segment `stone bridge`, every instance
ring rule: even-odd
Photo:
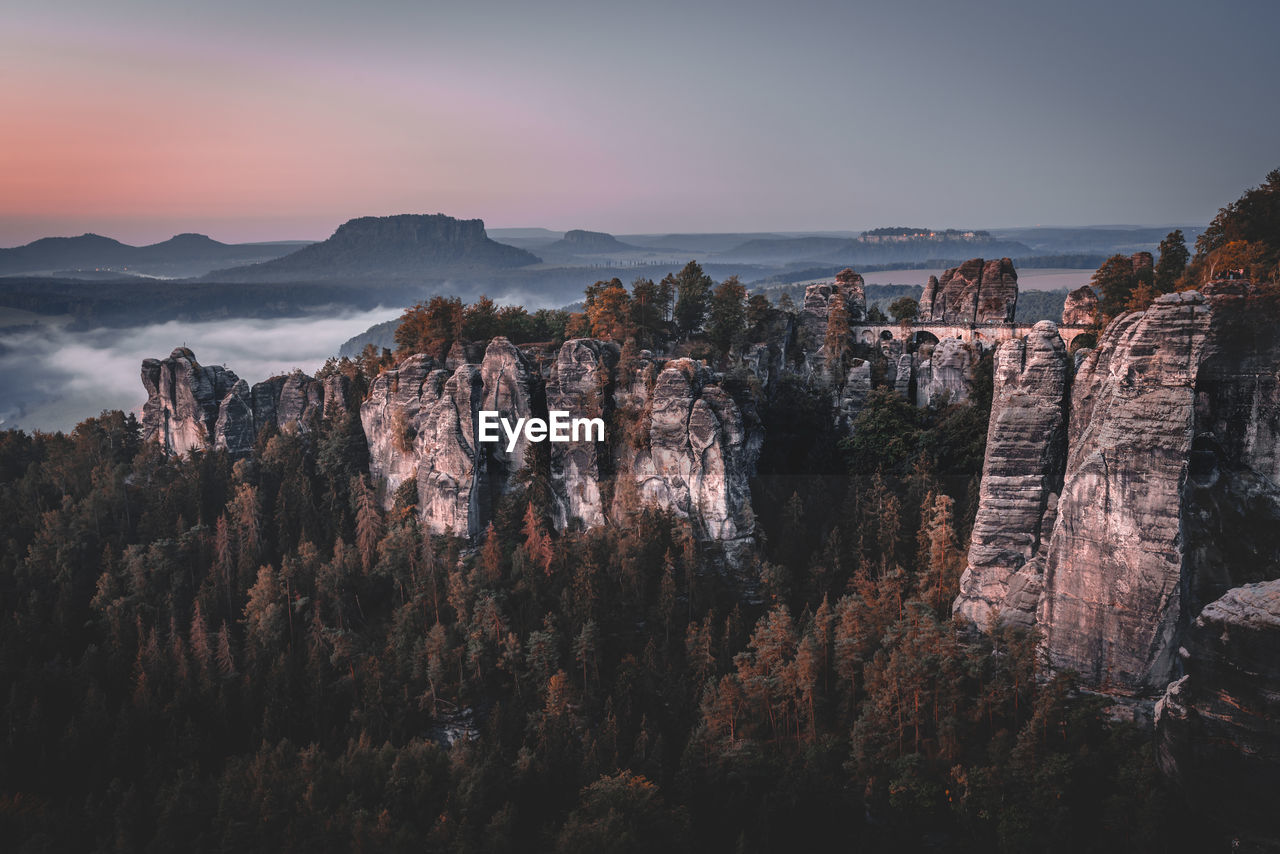
[[[945,338],[958,338],[967,343],[974,344],[982,350],[988,350],[1007,340],[1024,336],[1032,330],[1034,324],[998,323],[967,323],[963,324],[932,322],[902,323],[855,323],[850,326],[857,342],[868,344],[891,341],[901,341],[907,349],[922,343],[939,341]],[[1075,337],[1089,331],[1091,327],[1087,325],[1057,324],[1058,332],[1069,349]]]

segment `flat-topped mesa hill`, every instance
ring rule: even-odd
[[[272,261],[213,272],[206,279],[230,282],[252,281],[257,282],[311,281],[341,278],[400,280],[427,279],[462,272],[506,269],[537,264],[541,259],[529,252],[494,241],[487,236],[482,219],[461,220],[442,214],[405,214],[385,217],[363,217],[350,220],[342,225],[327,239]]]
[[[611,234],[580,229],[567,231],[561,240],[547,246],[541,251],[580,254],[602,254],[635,251],[643,251],[636,247],[618,240]]]

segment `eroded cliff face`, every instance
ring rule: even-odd
[[[807,369],[810,373],[821,374],[825,368],[827,356],[825,344],[831,312],[837,304],[842,305],[850,322],[854,323],[864,320],[866,315],[865,287],[863,277],[847,267],[837,274],[833,283],[818,283],[807,286],[799,320],[801,344]]]
[[[578,441],[547,443],[548,477],[552,493],[551,520],[557,529],[596,526],[625,518],[630,500],[665,509],[689,520],[696,536],[705,543],[718,543],[733,561],[755,535],[749,485],[761,439],[735,401],[706,367],[683,358],[659,365],[646,351],[624,366],[617,345],[589,339],[571,339],[559,349],[544,387],[534,364],[503,337],[491,341],[480,364],[461,364],[453,371],[438,369],[429,357],[414,355],[378,378],[361,410],[374,476],[385,484],[388,503],[405,480],[417,479],[419,512],[427,530],[475,536],[488,524],[501,497],[516,487],[516,474],[526,461],[527,441],[521,439],[509,453],[505,442],[478,443],[478,411],[496,410],[511,423],[530,416],[545,417],[550,409],[570,412],[570,417],[603,418],[608,426],[603,443],[583,435]]]
[[[1186,675],[1169,685],[1156,708],[1157,758],[1166,775],[1182,788],[1189,799],[1238,831],[1272,837],[1280,833],[1280,816],[1275,809],[1275,793],[1280,790],[1280,580],[1237,587],[1204,608],[1196,619],[1183,650]]]
[[[940,279],[931,276],[926,285],[920,301],[920,317],[927,321],[950,323],[1004,323],[1013,321],[1017,298],[1017,273],[1010,258],[987,260],[976,258],[967,261],[958,267],[946,270]]]
[[[1058,669],[1075,669],[1090,686],[1122,695],[1136,695],[1162,689],[1172,674],[1176,632],[1181,616],[1181,581],[1183,572],[1182,491],[1194,432],[1195,384],[1212,312],[1199,293],[1162,296],[1148,311],[1122,315],[1108,327],[1098,347],[1081,365],[1073,393],[1067,468],[1045,574],[1039,621],[1050,663]]]
[[[474,538],[491,520],[494,501],[514,483],[528,445],[521,437],[510,452],[504,435],[498,442],[481,444],[478,440],[478,412],[492,409],[512,424],[533,414],[539,387],[527,358],[504,337],[491,341],[480,364],[464,363],[449,371],[424,354],[411,356],[377,378],[361,408],[361,418],[369,448],[371,475],[385,486],[384,499],[389,507],[402,483],[413,479],[417,485],[419,517],[431,533],[451,533]]]
[[[685,358],[668,362],[657,376],[648,400],[649,424],[647,445],[633,450],[623,446],[619,466],[620,476],[633,479],[642,502],[667,509],[692,522],[696,534],[703,540],[720,542],[730,551],[740,550],[754,534],[749,482],[758,454],[758,443],[750,440],[740,409],[730,395],[712,381],[711,373],[704,367]]]
[[[1050,508],[1056,509],[1056,493],[1060,488],[1066,453],[1067,395],[1071,363],[1065,347],[1053,323],[1041,320],[1025,338],[1004,342],[995,353],[993,398],[978,508],[971,537],[968,566],[961,578],[960,593],[953,607],[955,613],[983,628],[990,626],[997,610],[1003,620],[1025,625],[1033,621],[1038,595],[1028,603],[1024,595],[1010,603],[1008,594],[1011,578],[1038,554],[1051,529]],[[1033,569],[1019,586],[1020,594],[1037,573]]]
[[[190,348],[176,348],[166,360],[148,359],[142,363],[142,380],[148,395],[142,421],[144,438],[162,443],[169,453],[182,454],[194,450],[223,449],[236,456],[249,453],[260,431],[269,424],[283,430],[308,430],[315,419],[346,408],[346,380],[334,375],[322,382],[300,372],[274,377],[250,387],[233,372],[220,366],[201,366]]]
[[[977,356],[972,348],[957,338],[945,338],[936,344],[923,360],[916,356],[914,368],[916,377],[916,403],[923,408],[944,399],[954,403],[969,400],[971,382]]]
[[[1242,289],[1219,289],[1207,297],[1197,292],[1163,295],[1147,311],[1126,314],[1109,324],[1098,347],[1079,362],[1070,397],[1067,451],[1057,506],[1051,499],[1060,454],[1052,406],[1023,430],[1003,430],[1010,411],[1004,397],[1011,385],[1006,363],[1010,344],[1001,349],[996,372],[996,394],[979,510],[957,613],[980,624],[997,607],[1005,618],[1038,628],[1049,665],[1078,672],[1087,687],[1121,697],[1154,698],[1181,672],[1177,649],[1202,607],[1235,586],[1280,575],[1280,393],[1277,389],[1280,343],[1274,333],[1277,311],[1269,302],[1245,297]],[[1055,348],[1055,374],[1037,379],[1031,390],[1058,400],[1067,361]],[[1009,503],[1007,476],[1032,480],[1025,508]],[[1045,549],[1048,515],[1057,515]],[[1026,443],[1015,454],[1009,442]]]
[[[611,419],[613,408],[613,390],[620,351],[615,344],[588,339],[575,339],[566,342],[559,351],[551,370],[546,392],[548,409],[567,411],[571,417]],[[607,514],[600,484],[613,473],[607,443],[597,442],[594,437],[582,436],[578,441],[550,445],[551,478],[554,491],[553,523],[560,531],[573,524],[589,527],[605,524]]]
[[[1062,317],[1062,325],[1091,325],[1098,320],[1098,299],[1096,294],[1089,285],[1084,285],[1079,288],[1069,292],[1064,302]]]

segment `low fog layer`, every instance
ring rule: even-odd
[[[312,374],[347,339],[374,324],[399,316],[400,310],[378,309],[366,312],[279,319],[230,319],[208,322],[171,322],[126,329],[67,330],[65,321],[44,320],[25,325],[0,328],[0,429],[69,430],[82,420],[109,408],[139,412],[146,396],[139,374],[143,358],[165,358],[176,346],[189,346],[202,364],[224,365],[250,384],[298,368]]]

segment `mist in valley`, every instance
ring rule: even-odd
[[[318,313],[300,317],[269,319],[238,318],[201,322],[174,321],[128,328],[69,329],[69,320],[11,316],[0,330],[0,429],[69,430],[82,420],[109,408],[138,412],[147,397],[139,376],[142,359],[166,357],[176,346],[189,346],[202,364],[223,364],[250,384],[297,369],[313,374],[347,339],[374,324],[400,316],[400,308],[379,308],[362,312]]]

